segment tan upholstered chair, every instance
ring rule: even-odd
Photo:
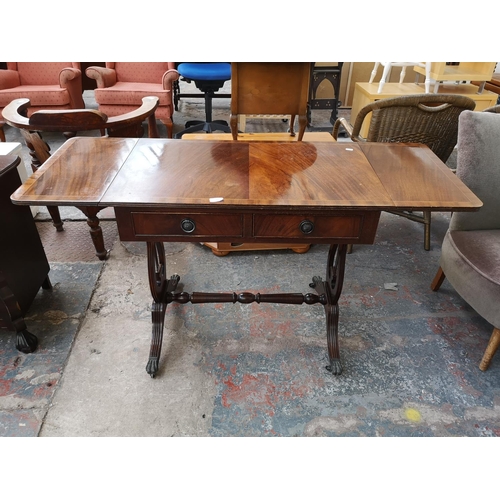
[[[74,62],[7,62],[7,69],[0,70],[0,141],[6,141],[3,129],[4,122],[1,117],[1,110],[16,98],[28,98],[32,106],[27,110],[29,114],[42,109],[83,109],[85,106],[82,95],[82,75],[80,69],[80,63]]]
[[[156,117],[164,123],[167,129],[167,137],[171,138],[173,131],[173,82],[177,80],[179,75],[175,68],[175,63],[171,62],[106,62],[106,68],[93,66],[86,69],[86,76],[96,80],[95,98],[100,110],[108,116],[112,117],[132,111],[142,104],[142,98],[148,96],[155,96],[159,98],[159,105],[155,113]]]
[[[459,115],[465,110],[474,110],[475,102],[466,96],[446,94],[417,94],[405,96],[378,100],[362,108],[357,116],[351,118],[355,121],[353,126],[344,118],[340,118],[335,122],[332,134],[337,139],[341,125],[354,142],[393,142],[422,143],[427,145],[443,162],[447,161],[457,143],[458,119]],[[392,213],[420,223],[424,224],[424,250],[430,250],[431,211],[424,211],[422,216],[406,211],[390,211]],[[360,136],[365,119],[370,119],[369,127],[366,138]]]
[[[494,354],[500,344],[500,156],[500,116],[496,113],[473,112],[467,111],[460,116],[456,175],[483,201],[483,207],[477,212],[456,212],[452,215],[449,228],[444,238],[440,260],[440,266],[431,286],[432,290],[437,291],[446,277],[457,293],[480,315],[494,327],[490,340],[479,367],[483,371],[487,369]]]

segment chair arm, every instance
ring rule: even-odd
[[[178,70],[172,69],[171,70],[167,70],[164,74],[162,78],[162,83],[164,91],[165,90],[172,90],[172,83],[177,80],[178,80],[179,76]]]
[[[59,81],[61,88],[67,89],[70,99],[70,105],[72,109],[83,109],[85,106],[82,95],[83,94],[81,70],[76,68],[69,67],[61,69],[59,76]]]
[[[26,98],[13,99],[7,106],[2,109],[1,115],[7,124],[13,127],[18,128],[29,128],[29,119],[25,116],[27,108],[31,106],[30,100]]]
[[[62,69],[59,74],[59,82],[61,87],[66,88],[70,85],[72,81],[81,79],[81,71],[82,70],[70,67]]]
[[[16,87],[20,85],[19,73],[14,70],[10,70],[0,70],[0,90]]]
[[[116,84],[116,72],[114,69],[101,67],[97,66],[91,66],[86,69],[86,75],[90,78],[96,80],[98,88],[103,88],[110,87]]]
[[[337,140],[340,127],[342,126],[346,131],[350,138],[354,140],[352,136],[352,134],[353,128],[345,118],[341,117],[336,120],[334,126],[332,133],[333,139]]]

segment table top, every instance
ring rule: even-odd
[[[305,142],[188,141],[169,139],[144,139],[79,137],[68,140],[11,196],[15,204],[38,205],[157,207],[162,206],[187,208],[218,205],[218,209],[274,207],[292,209],[306,206],[310,209],[323,208],[382,210],[423,209],[436,211],[477,210],[483,203],[424,145],[330,142],[309,143]],[[224,200],[213,203],[214,198]]]

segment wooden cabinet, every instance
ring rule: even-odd
[[[444,81],[452,81],[459,82],[475,80],[482,83],[478,92],[482,92],[485,82],[491,79],[497,62],[462,62],[455,64],[450,64],[443,62],[432,62],[431,67],[430,78],[438,83]],[[425,76],[425,69],[416,66],[412,69],[418,74]]]
[[[20,157],[11,155],[0,156],[0,232],[2,240],[0,247],[0,329],[5,329],[17,332],[16,349],[26,353],[34,351],[37,345],[37,338],[26,329],[26,325],[23,318],[40,288],[51,288],[48,276],[50,268],[31,212],[28,206],[13,205],[9,196],[22,184],[17,168],[20,162]]]

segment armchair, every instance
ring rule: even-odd
[[[341,126],[342,126],[354,142],[393,142],[422,143],[427,145],[439,158],[442,162],[446,162],[451,154],[457,142],[458,120],[461,111],[475,109],[475,102],[466,96],[442,94],[417,94],[393,98],[381,99],[369,104],[361,109],[352,127],[345,118],[340,118],[335,122],[332,134],[336,140]],[[424,211],[422,216],[407,211],[391,211],[390,213],[424,224],[424,250],[430,250],[431,211]],[[368,133],[366,139],[360,136],[364,120],[371,115]]]
[[[142,98],[142,106],[129,113],[109,118],[99,110],[41,110],[26,118],[26,111],[29,111],[30,101],[26,99],[17,99],[10,103],[2,112],[5,121],[10,125],[20,130],[33,158],[32,167],[34,173],[51,155],[49,146],[43,139],[40,132],[45,131],[53,132],[62,131],[88,131],[93,130],[106,131],[108,137],[141,137],[144,132],[142,126],[144,121],[148,119],[149,131],[149,137],[157,139],[158,135],[154,113],[158,106],[158,98],[154,96]],[[109,252],[105,249],[102,232],[97,214],[104,206],[97,209],[89,207],[77,207],[88,217],[87,221],[98,258],[102,260],[107,259]],[[63,225],[57,205],[48,207],[54,225],[58,231],[63,231]]]
[[[5,142],[5,135],[3,129],[4,122],[1,117],[2,109],[15,99],[22,98],[28,98],[32,104],[28,112],[29,114],[42,109],[83,109],[85,106],[82,95],[82,77],[79,63],[75,62],[7,62],[7,69],[0,69],[0,140]]]
[[[148,96],[156,96],[160,100],[155,115],[167,128],[167,137],[171,139],[173,131],[173,82],[177,80],[179,75],[175,68],[175,63],[171,62],[106,62],[106,67],[92,66],[86,69],[86,75],[96,81],[97,87],[94,92],[96,101],[100,111],[111,117],[130,112],[136,109],[142,104],[142,98]]]
[[[500,116],[496,113],[489,113],[465,111],[460,117],[458,136],[457,169],[455,174],[483,201],[483,206],[477,213],[456,212],[452,215],[449,228],[444,238],[438,271],[431,285],[432,291],[437,291],[446,277],[455,290],[474,310],[494,327],[492,334],[479,366],[482,371],[487,369],[494,354],[500,344],[500,200],[499,194],[500,189]]]

